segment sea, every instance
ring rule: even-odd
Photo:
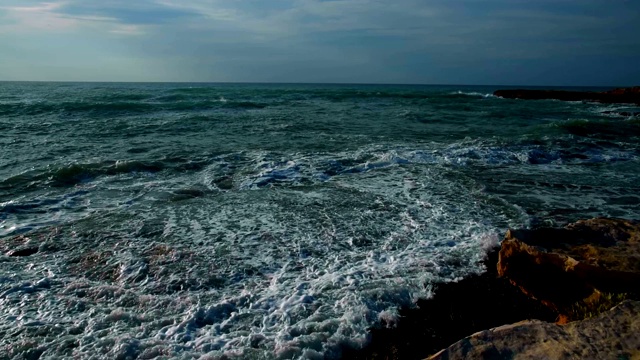
[[[433,296],[438,285],[485,271],[483,260],[488,250],[498,244],[508,228],[552,227],[595,216],[640,219],[640,120],[633,105],[501,99],[492,95],[497,86],[469,86],[165,83],[53,83],[1,82],[0,93],[0,359],[340,359],[344,350],[366,346],[370,327],[397,325],[399,308],[414,306],[417,299]]]

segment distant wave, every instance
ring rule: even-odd
[[[377,98],[384,99],[427,99],[433,97],[433,93],[428,93],[420,91],[389,92],[385,91],[357,90],[343,90],[337,91],[321,90],[309,91],[309,95],[322,98],[329,100],[338,102],[356,99],[373,99]]]
[[[101,103],[77,101],[71,102],[61,102],[57,103],[49,102],[21,103],[0,104],[0,115],[9,116],[21,116],[28,115],[30,116],[51,113],[89,113],[110,114],[135,113],[141,113],[149,111],[153,109],[153,105],[139,102],[117,102]]]
[[[267,104],[247,101],[229,101],[225,100],[220,102],[224,105],[221,105],[222,108],[235,109],[261,109],[267,107]]]
[[[188,96],[172,95],[171,96],[156,98],[151,102],[88,102],[80,101],[53,103],[49,102],[21,103],[16,102],[0,104],[0,116],[31,116],[47,114],[57,114],[103,116],[146,114],[161,111],[172,111],[230,109],[245,110],[266,108],[269,104],[260,102],[244,101],[211,100],[207,99],[188,100]]]
[[[602,149],[588,146],[578,147],[573,151],[562,151],[534,145],[515,145],[504,147],[488,144],[463,142],[443,148],[436,148],[431,150],[370,148],[341,156],[320,156],[311,163],[304,157],[295,157],[285,161],[278,161],[257,157],[251,161],[258,164],[254,173],[246,174],[236,185],[241,189],[257,189],[265,187],[306,185],[327,181],[335,177],[369,172],[392,167],[422,164],[458,167],[475,166],[499,166],[523,164],[531,165],[550,164],[586,164],[634,160],[639,155],[622,149]]]
[[[553,125],[566,131],[571,134],[586,137],[596,137],[608,139],[622,139],[640,136],[640,119],[631,117],[629,120],[623,121],[616,121],[614,125],[610,120],[582,119],[571,119],[566,121],[556,122]]]
[[[455,91],[457,92],[453,92],[449,93],[450,96],[457,97],[474,97],[493,98],[500,98],[498,97],[497,97],[491,93],[471,92]]]
[[[76,163],[43,169],[32,170],[21,174],[15,175],[0,181],[0,190],[8,190],[20,188],[36,188],[40,186],[66,187],[93,180],[101,176],[111,176],[121,174],[140,172],[150,173],[154,173],[169,169],[176,171],[197,170],[203,168],[205,164],[195,161],[181,161],[175,164],[172,160],[158,161],[143,161],[131,160],[129,161],[106,161],[94,163]]]

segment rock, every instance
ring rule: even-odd
[[[594,318],[563,325],[557,325],[536,320],[517,323],[479,332],[457,342],[427,359],[432,360],[457,359],[616,359],[640,359],[640,302],[627,300],[613,309]]]
[[[640,86],[628,88],[620,88],[602,92],[562,91],[564,90],[535,90],[527,89],[499,90],[495,91],[494,95],[499,97],[513,99],[531,99],[535,100],[546,99],[553,99],[567,101],[591,101],[605,103],[627,103],[640,104]]]
[[[411,359],[424,358],[448,346],[431,359],[511,359],[618,358],[640,360],[640,295],[640,222],[620,219],[595,218],[576,222],[563,228],[540,228],[532,230],[509,230],[498,254],[491,252],[485,262],[488,272],[468,277],[458,282],[437,285],[434,298],[419,300],[415,309],[400,309],[398,321],[393,327],[371,328],[369,345],[362,349],[342,349],[342,359]],[[612,312],[608,311],[622,302],[627,299]],[[568,320],[578,320],[568,324],[561,325]]]
[[[375,327],[371,329],[369,345],[362,349],[343,349],[342,358],[352,360],[393,359],[420,359],[435,353],[468,335],[482,330],[527,319],[536,319],[553,322],[557,317],[557,313],[525,295],[505,278],[498,278],[496,266],[498,259],[498,250],[489,253],[485,261],[487,272],[465,278],[459,281],[436,285],[434,298],[418,300],[416,308],[400,308],[398,321],[390,326]]]
[[[39,249],[36,247],[25,247],[23,248],[11,250],[6,253],[7,256],[14,257],[18,257],[29,256],[34,254],[38,252]]]
[[[531,230],[508,230],[501,247],[497,269],[500,276],[506,277],[526,294],[540,301],[561,314],[569,314],[576,303],[594,304],[600,301],[603,293],[620,294],[628,294],[630,298],[637,298],[640,287],[640,222],[620,219],[595,218],[576,222],[563,228],[542,228]]]

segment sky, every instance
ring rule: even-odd
[[[57,81],[277,82],[451,84],[617,86],[640,85],[640,0],[255,0],[0,0],[0,80]]]

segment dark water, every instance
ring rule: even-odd
[[[633,107],[576,102],[507,100],[489,96],[494,87],[434,86],[182,84],[0,83],[0,242],[3,253],[27,248],[38,252],[28,257],[3,257],[0,262],[0,352],[10,357],[30,353],[46,356],[195,358],[203,354],[250,358],[335,358],[343,346],[361,346],[366,339],[366,329],[382,318],[394,317],[396,307],[430,294],[432,284],[480,271],[484,249],[499,240],[507,227],[556,225],[591,216],[639,217],[640,119],[617,114]]]

